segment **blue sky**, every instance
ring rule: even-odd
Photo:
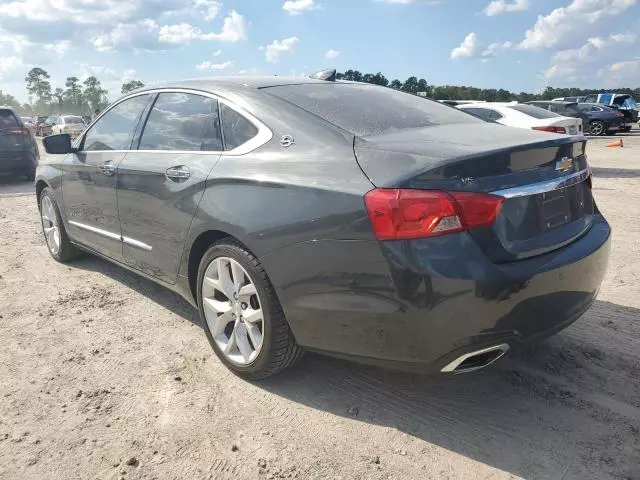
[[[31,66],[40,66],[51,74],[53,87],[63,86],[65,77],[73,75],[83,78],[95,74],[116,98],[123,80],[134,78],[147,83],[200,76],[246,74],[304,75],[325,67],[384,73],[390,80],[414,75],[425,78],[429,84],[452,84],[535,92],[547,86],[611,87],[640,85],[640,0],[221,0],[0,0],[0,89],[26,100],[23,78]]]

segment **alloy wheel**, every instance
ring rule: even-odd
[[[262,307],[254,282],[244,268],[234,259],[227,257],[219,257],[212,260],[206,270],[202,281],[201,300],[207,323],[212,337],[225,358],[236,365],[247,365],[253,362],[261,351],[264,337],[264,321]]]
[[[592,135],[599,136],[603,134],[604,130],[604,125],[600,122],[593,122],[590,126],[590,132]]]
[[[60,250],[61,242],[60,229],[52,200],[45,194],[42,199],[41,210],[42,224],[47,245],[50,251],[53,255],[57,255]]]

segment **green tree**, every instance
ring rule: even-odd
[[[57,87],[52,94],[53,101],[54,100],[57,104],[58,109],[62,114],[62,110],[64,105],[64,89]]]
[[[15,108],[19,108],[20,106],[19,102],[12,95],[3,93],[1,89],[0,92],[0,105],[3,106],[7,106]]]
[[[389,86],[394,89],[399,90],[402,88],[402,83],[400,80],[396,79],[394,79],[390,84]]]
[[[65,84],[66,89],[65,92],[65,99],[71,104],[75,107],[79,107],[83,104],[82,92],[82,88],[80,82],[78,78],[74,76],[70,77],[67,77]]]
[[[402,90],[408,93],[413,93],[413,94],[417,93],[418,89],[418,81],[417,77],[413,76],[410,76],[404,83],[402,87]]]
[[[121,93],[124,94],[139,88],[143,88],[145,85],[142,81],[136,80],[131,80],[122,84]]]
[[[51,97],[51,89],[50,76],[44,69],[37,67],[35,67],[30,70],[25,78],[27,93],[37,96],[37,101],[41,103],[46,103],[50,101]]]
[[[98,109],[102,109],[108,102],[107,95],[108,91],[103,88],[100,81],[94,76],[90,76],[83,83],[84,87],[83,96],[86,102],[91,110]]]

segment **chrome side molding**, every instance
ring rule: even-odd
[[[589,177],[590,173],[589,167],[585,169],[570,175],[555,179],[532,184],[495,191],[491,192],[492,194],[506,198],[512,198],[528,196],[545,193],[565,188],[583,182]]]
[[[105,237],[122,242],[131,246],[136,247],[148,251],[152,251],[152,246],[145,243],[129,237],[125,237],[115,233],[102,229],[79,222],[70,219],[69,224],[73,225],[81,229],[92,232]]]

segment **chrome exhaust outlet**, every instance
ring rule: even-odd
[[[465,373],[470,372],[484,368],[491,364],[503,356],[510,348],[508,344],[501,344],[498,345],[475,351],[462,355],[441,369],[441,372],[448,373]]]

